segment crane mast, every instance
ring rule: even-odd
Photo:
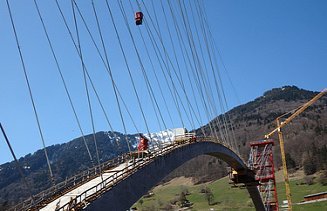
[[[310,106],[327,93],[327,88],[323,90],[313,98],[309,101],[301,106],[297,109],[296,109],[292,115],[288,117],[285,121],[281,122],[281,118],[293,112],[289,112],[280,116],[276,118],[277,126],[275,129],[266,135],[265,134],[265,139],[269,139],[275,132],[278,132],[278,135],[280,144],[281,156],[282,158],[283,172],[285,184],[286,195],[288,203],[288,210],[292,210],[291,192],[289,182],[288,173],[287,169],[285,153],[284,144],[284,140],[283,135],[281,129],[294,119],[296,117],[304,111]]]

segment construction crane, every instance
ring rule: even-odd
[[[279,142],[280,142],[280,146],[282,161],[283,170],[285,185],[287,201],[288,201],[288,210],[292,210],[291,193],[289,182],[286,160],[284,146],[284,140],[283,135],[281,129],[289,123],[296,117],[304,111],[310,106],[327,93],[327,88],[323,90],[313,98],[309,101],[298,108],[292,111],[286,113],[276,118],[277,126],[274,130],[264,136],[266,140],[270,138],[275,132],[278,132]],[[287,115],[291,114],[292,112],[293,114],[283,121],[281,123],[281,118],[286,116]]]

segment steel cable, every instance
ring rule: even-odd
[[[44,32],[53,57],[59,74],[65,90],[65,92],[68,98],[69,102],[74,114],[75,119],[77,123],[79,129],[81,133],[83,141],[87,151],[89,157],[92,164],[92,157],[88,146],[86,141],[84,133],[82,129],[81,124],[79,119],[74,105],[64,77],[55,52],[51,41],[41,13],[37,2],[38,1],[34,0],[34,4],[35,6],[42,25],[43,29]]]
[[[39,133],[42,142],[43,148],[44,153],[46,158],[48,168],[50,175],[50,179],[52,183],[53,186],[55,186],[55,181],[52,170],[49,158],[46,147],[45,141],[41,127],[41,125],[39,119],[38,114],[34,100],[33,94],[32,91],[29,80],[28,75],[23,56],[19,43],[18,37],[16,29],[14,22],[10,5],[8,1],[9,0],[6,0],[7,6],[9,12],[11,23],[13,30],[16,42],[17,47],[19,52],[20,59],[24,74],[26,83],[27,85],[30,98],[33,108],[34,113],[36,120]]]

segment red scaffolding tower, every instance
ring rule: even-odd
[[[271,139],[269,140],[265,140],[253,142],[250,143],[251,148],[250,155],[248,163],[249,168],[254,171],[256,175],[256,179],[259,183],[258,189],[259,189],[264,204],[267,211],[274,211],[278,210],[278,203],[276,187],[275,175],[273,157],[273,147],[274,143]]]

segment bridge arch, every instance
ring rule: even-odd
[[[136,172],[113,187],[108,191],[99,196],[86,207],[86,210],[127,210],[140,198],[144,195],[172,171],[186,162],[200,155],[208,155],[216,157],[226,162],[233,168],[238,171],[246,170],[247,168],[244,162],[234,152],[223,145],[211,142],[202,142],[180,146],[172,150],[172,151],[161,156],[156,157],[152,162],[136,171]],[[247,186],[247,189],[257,210],[264,210],[264,206],[261,199],[259,192],[256,186]]]

